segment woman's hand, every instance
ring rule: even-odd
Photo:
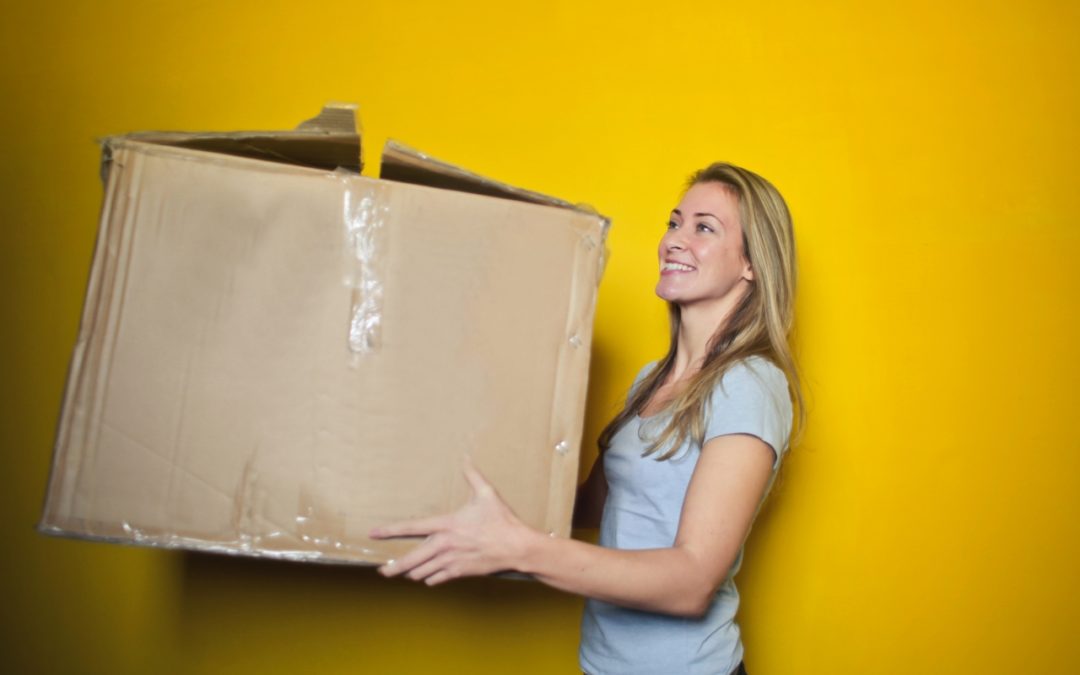
[[[466,456],[464,472],[471,489],[471,496],[467,504],[452,514],[402,522],[373,529],[369,535],[375,539],[420,536],[428,538],[399,560],[392,560],[379,568],[379,572],[388,577],[404,575],[411,579],[434,585],[459,577],[481,575],[516,569],[516,561],[520,560],[530,539],[541,535],[523,524]]]

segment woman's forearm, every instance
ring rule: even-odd
[[[680,616],[697,616],[705,612],[717,587],[722,583],[744,540],[771,469],[772,453],[763,442],[747,435],[714,439],[698,461],[686,498],[672,547],[633,551],[603,547],[545,535],[523,523],[472,465],[466,462],[465,473],[473,492],[468,502],[455,513],[373,528],[372,538],[425,537],[411,552],[382,566],[379,571],[388,576],[404,576],[433,585],[457,578],[511,570],[526,573],[555,588],[623,606]]]
[[[509,562],[512,567],[558,589],[615,604],[642,610],[682,616],[699,616],[705,612],[715,591],[716,583],[705,564],[688,547],[678,547],[642,550],[623,550],[607,548],[570,539],[555,538],[530,530],[516,560]]]

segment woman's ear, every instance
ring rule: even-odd
[[[742,275],[743,279],[749,282],[754,282],[754,271],[750,262],[744,259],[744,267]]]

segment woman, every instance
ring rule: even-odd
[[[550,586],[588,597],[582,625],[581,667],[590,674],[744,673],[739,629],[734,620],[739,598],[732,580],[740,565],[743,543],[787,449],[794,409],[801,416],[801,396],[794,362],[787,341],[792,322],[795,278],[795,250],[789,210],[777,190],[760,176],[734,165],[718,163],[693,175],[659,245],[660,278],[655,292],[670,305],[672,340],[666,357],[640,371],[623,410],[600,435],[603,463],[595,465],[579,494],[578,521],[582,526],[601,522],[600,545],[549,537],[522,524],[472,466],[465,469],[474,494],[470,502],[455,514],[377,528],[372,537],[428,536],[427,540],[408,554],[379,568],[387,576],[403,575],[433,585],[457,577],[511,570],[529,574]]]

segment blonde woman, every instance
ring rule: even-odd
[[[474,494],[468,504],[453,514],[377,528],[372,537],[428,536],[427,540],[403,558],[379,568],[387,576],[403,575],[433,585],[455,578],[504,571],[524,572],[551,586],[587,597],[580,651],[581,668],[592,675],[703,673],[713,675],[745,673],[739,628],[734,620],[739,601],[733,578],[741,564],[743,543],[787,450],[794,416],[801,417],[801,393],[788,339],[792,323],[796,269],[791,217],[781,196],[771,184],[753,172],[718,162],[694,174],[660,241],[657,295],[669,304],[672,342],[665,357],[639,372],[624,408],[600,435],[601,457],[580,490],[576,518],[580,526],[600,526],[599,545],[547,536],[522,524],[475,468],[465,467]]]

